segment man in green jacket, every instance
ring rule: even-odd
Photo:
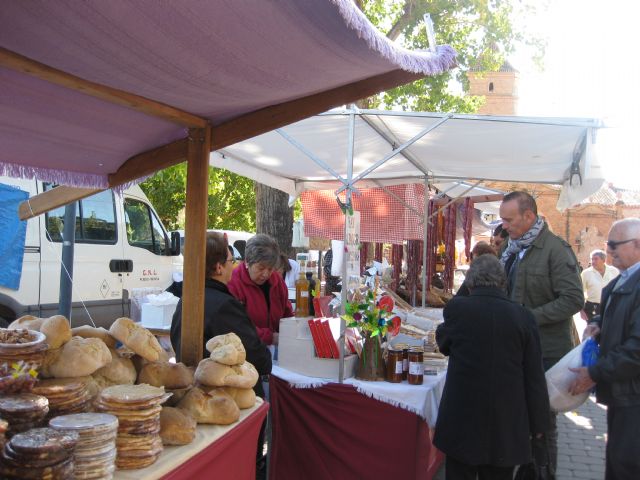
[[[520,191],[514,191],[505,196],[500,207],[503,228],[509,233],[509,240],[503,244],[501,259],[507,275],[507,289],[509,297],[514,301],[530,309],[536,320],[540,335],[544,368],[548,370],[573,347],[573,315],[583,308],[584,298],[577,260],[569,244],[551,232],[547,224],[538,215],[535,199],[528,193]],[[557,463],[557,436],[556,415],[552,414],[552,429],[547,435],[551,472],[554,476]]]

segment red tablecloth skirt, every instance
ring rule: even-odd
[[[271,480],[302,480],[349,478],[357,479],[366,478],[431,479],[436,473],[444,455],[431,444],[432,433],[424,420],[410,412],[362,395],[352,385],[338,384],[328,384],[318,388],[293,388],[286,382],[272,375],[270,379],[273,430],[270,475]]]
[[[186,462],[178,466],[169,473],[161,478],[165,480],[172,479],[195,480],[209,478],[243,480],[255,480],[256,452],[259,432],[268,412],[269,404],[265,403],[243,421],[209,446],[195,455]]]

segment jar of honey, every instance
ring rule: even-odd
[[[423,383],[424,368],[423,359],[423,350],[418,347],[414,347],[409,350],[408,355],[409,368],[408,373],[408,383],[414,385],[419,385]]]
[[[387,359],[386,380],[391,383],[400,383],[402,380],[403,365],[402,354],[402,350],[390,348],[388,351]]]

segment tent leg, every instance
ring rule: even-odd
[[[424,185],[424,198],[423,241],[423,251],[422,274],[422,308],[426,308],[426,283],[427,261],[427,249],[428,209],[428,204],[429,200],[428,193],[428,180],[425,176]]]

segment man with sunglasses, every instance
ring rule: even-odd
[[[600,346],[599,360],[591,367],[572,369],[578,376],[570,390],[573,395],[587,391],[595,385],[597,401],[608,406],[607,413],[608,440],[606,450],[606,480],[640,480],[640,392],[640,218],[629,218],[613,223],[607,243],[607,253],[621,273],[603,289],[599,312],[585,332],[594,335]]]

